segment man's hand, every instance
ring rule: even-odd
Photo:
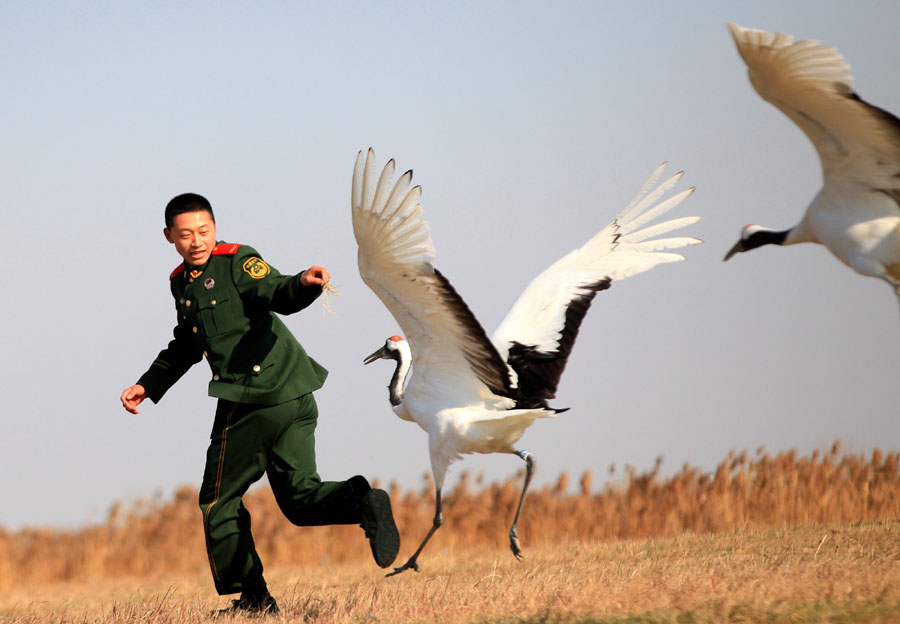
[[[137,407],[146,397],[146,390],[141,384],[136,384],[124,390],[120,398],[124,408],[129,412],[133,414],[139,414]]]
[[[301,286],[323,286],[330,281],[330,273],[323,267],[316,265],[314,265],[300,274],[299,279]]]

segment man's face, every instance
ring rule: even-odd
[[[164,233],[167,240],[174,245],[177,251],[188,266],[199,266],[205,264],[209,259],[216,240],[216,225],[208,211],[202,210],[180,214],[175,217],[171,228],[165,228]]]

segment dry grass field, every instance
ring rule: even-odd
[[[445,501],[445,523],[421,558],[422,572],[387,578],[371,561],[367,545],[358,527],[299,529],[284,522],[265,489],[248,496],[257,544],[267,566],[267,579],[284,612],[270,621],[337,623],[402,622],[537,623],[648,622],[900,622],[900,468],[897,454],[841,455],[837,446],[829,453],[797,458],[795,453],[729,455],[715,473],[705,475],[688,466],[669,479],[627,471],[622,483],[593,492],[588,474],[572,489],[564,474],[557,485],[530,494],[520,527],[526,559],[519,564],[508,551],[506,533],[519,482],[479,485],[466,480]],[[185,488],[170,501],[112,510],[107,524],[70,533],[39,530],[0,533],[0,622],[207,622],[211,611],[229,604],[211,590],[194,490]],[[403,562],[431,522],[430,487],[417,492],[392,491],[404,543],[398,560]]]

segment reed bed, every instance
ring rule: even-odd
[[[530,549],[525,560],[518,563],[505,548],[430,553],[420,574],[411,573],[388,578],[370,561],[311,568],[276,568],[268,571],[269,585],[281,605],[282,614],[265,622],[304,622],[312,624],[410,623],[445,624],[671,624],[859,622],[889,624],[900,621],[900,554],[896,538],[900,521],[874,521],[787,529],[749,529],[721,534],[601,541],[565,541]],[[120,579],[91,584],[54,584],[0,592],[0,624],[201,624],[258,621],[240,617],[212,618],[211,613],[229,603],[226,598],[216,596],[206,573],[188,577],[170,577],[156,583]]]
[[[628,539],[662,538],[743,530],[900,519],[900,453],[875,450],[868,456],[842,454],[838,443],[829,452],[800,456],[792,450],[772,456],[760,449],[754,454],[731,452],[712,474],[687,465],[670,478],[659,477],[660,463],[646,473],[627,468],[619,483],[611,481],[595,492],[591,473],[582,474],[576,488],[564,472],[553,485],[531,492],[519,523],[524,552],[566,542],[592,543]],[[27,529],[16,532],[0,530],[0,589],[73,581],[96,582],[132,577],[148,581],[205,572],[207,563],[195,487],[181,487],[171,500],[114,505],[105,524],[75,530]],[[300,569],[369,561],[372,555],[360,528],[352,526],[296,528],[283,518],[268,488],[260,488],[244,497],[252,516],[255,542],[267,567]],[[445,496],[445,525],[432,540],[422,559],[424,565],[430,552],[448,555],[477,549],[500,551],[508,544],[507,532],[522,483],[519,477],[501,483],[481,484],[465,472],[457,486]],[[420,490],[404,490],[392,483],[389,487],[403,543],[398,561],[403,562],[430,526],[433,513],[433,484],[428,477]]]

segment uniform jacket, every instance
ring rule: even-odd
[[[192,365],[205,357],[211,369],[209,396],[241,403],[273,405],[282,403],[318,389],[323,385],[328,372],[310,357],[284,324],[274,313],[291,314],[309,306],[323,290],[320,286],[302,287],[296,275],[283,275],[263,261],[255,249],[246,245],[218,242],[206,264],[197,268],[182,264],[169,276],[177,311],[177,323],[172,340],[138,381],[155,404]]]

